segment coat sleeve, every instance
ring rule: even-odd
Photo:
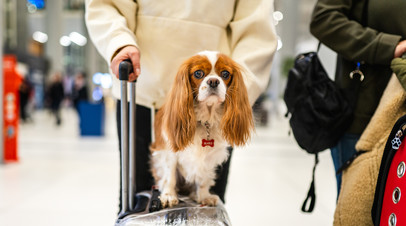
[[[313,11],[310,27],[310,32],[324,44],[348,60],[353,61],[363,61],[370,64],[376,64],[389,66],[394,54],[395,47],[399,43],[401,36],[380,32],[369,27],[364,27],[357,21],[361,21],[363,10],[363,1],[355,0],[318,0]]]
[[[240,0],[236,6],[233,20],[230,24],[230,36],[231,57],[243,67],[245,81],[248,91],[250,104],[251,102],[252,105],[262,92],[264,92],[267,87],[270,77],[270,72],[272,60],[277,46],[277,39],[274,26],[272,19],[273,7],[273,0]]]
[[[406,91],[406,59],[398,58],[396,58],[392,60],[391,64],[391,68],[396,75],[402,86],[405,91]]]
[[[86,0],[85,7],[85,21],[91,39],[99,52],[108,63],[110,63],[112,58],[117,50],[128,45],[132,45],[137,46],[135,34],[136,22],[137,4],[132,0]]]

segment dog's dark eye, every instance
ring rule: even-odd
[[[194,72],[194,77],[198,79],[199,79],[203,78],[204,74],[205,73],[201,70],[198,70]]]
[[[221,77],[224,79],[228,79],[230,75],[230,72],[229,72],[225,70],[221,72]]]

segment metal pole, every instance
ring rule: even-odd
[[[121,200],[122,208],[120,214],[120,216],[126,213],[128,209],[128,149],[128,114],[127,85],[127,81],[120,80],[121,86],[121,166],[122,164],[121,173],[121,182],[122,180],[121,189]]]
[[[130,119],[129,124],[130,122],[129,139],[129,184],[129,196],[128,194],[129,200],[129,210],[131,211],[134,209],[135,205],[134,201],[134,197],[136,186],[136,180],[135,182],[136,174],[136,157],[135,153],[136,137],[136,103],[135,98],[136,89],[135,82],[130,82]]]
[[[4,125],[3,105],[4,99],[4,94],[3,83],[4,85],[3,78],[3,48],[4,44],[3,41],[4,21],[4,14],[3,10],[4,10],[3,4],[3,0],[0,0],[0,10],[2,11],[0,15],[0,47],[1,45],[0,52],[0,127],[1,131],[3,131]],[[4,134],[0,132],[0,163],[4,163]]]
[[[121,182],[121,200],[122,208],[118,217],[120,219],[125,216],[129,208],[129,184],[132,182],[129,182],[129,144],[128,117],[128,97],[127,86],[130,72],[132,69],[131,63],[126,60],[121,62],[119,66],[119,78],[121,85],[121,147]],[[135,86],[131,86],[131,91],[135,91]],[[129,97],[132,99],[135,97]],[[135,108],[131,107],[133,110]]]

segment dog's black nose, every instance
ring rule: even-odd
[[[209,78],[211,79],[207,80],[207,84],[212,88],[216,88],[219,84],[220,83],[218,79],[214,78]]]

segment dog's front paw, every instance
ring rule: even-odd
[[[206,197],[202,198],[201,204],[209,206],[217,206],[218,203],[220,199],[219,198],[217,195],[213,195],[211,194]]]
[[[176,194],[165,193],[160,195],[161,205],[162,203],[163,208],[170,207],[172,207],[178,204],[179,202]]]

